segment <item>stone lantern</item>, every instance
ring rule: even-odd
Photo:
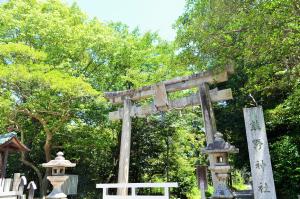
[[[215,138],[214,142],[209,144],[206,148],[202,150],[203,153],[212,155],[212,157],[214,160],[212,165],[210,165],[209,169],[213,172],[215,173],[217,180],[217,184],[216,188],[212,197],[214,199],[218,199],[220,198],[225,199],[229,199],[234,198],[232,192],[229,188],[227,184],[227,183],[229,176],[229,172],[231,169],[231,167],[228,162],[228,155],[231,153],[238,153],[238,149],[231,145],[227,142],[224,141],[223,136],[221,133],[217,132],[215,136]]]
[[[53,185],[53,189],[51,193],[46,197],[49,199],[67,199],[67,195],[62,191],[62,187],[63,183],[70,177],[65,175],[65,168],[68,167],[74,167],[77,165],[74,163],[72,163],[68,160],[64,160],[66,159],[62,156],[65,155],[61,152],[59,152],[58,151],[57,156],[54,160],[52,160],[47,163],[42,164],[43,167],[52,169],[52,176],[48,176],[47,178],[51,183]]]

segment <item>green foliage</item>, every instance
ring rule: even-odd
[[[0,52],[1,62],[4,64],[11,63],[18,64],[26,62],[30,62],[33,63],[36,61],[43,60],[46,58],[46,54],[40,51],[36,51],[33,47],[32,49],[31,47],[21,43],[10,43],[6,44],[0,44]]]
[[[235,171],[231,173],[232,177],[232,185],[235,190],[244,190],[246,189],[244,176],[242,176],[242,172],[237,170],[235,170]]]
[[[234,62],[236,70],[240,73],[245,73],[246,78],[242,80],[243,86],[241,89],[245,95],[251,93],[261,103],[273,108],[277,103],[265,103],[271,98],[275,102],[279,102],[292,92],[292,91],[298,83],[299,71],[299,60],[298,56],[299,52],[299,15],[295,1],[291,0],[281,1],[277,1],[268,1],[256,2],[248,1],[244,2],[234,1],[189,1],[184,15],[180,17],[177,23],[178,31],[178,35],[177,40],[182,50],[181,56],[184,61],[192,64],[196,67],[201,68],[204,66],[213,67],[222,67]]]
[[[213,186],[208,186],[208,189],[205,194],[207,198],[208,197],[211,197],[213,195],[214,191],[214,190]]]
[[[10,96],[9,92],[5,91],[2,88],[0,91],[1,95],[0,96],[0,116],[2,119],[0,121],[0,127],[1,131],[3,131],[5,130],[4,126],[7,124],[8,120],[6,117],[9,113],[11,111],[12,101],[10,100]]]
[[[197,187],[197,183],[195,175],[195,167],[196,163],[206,164],[206,161],[204,157],[200,156],[200,151],[204,146],[204,134],[199,132],[199,129],[202,124],[199,115],[200,109],[189,109],[181,112],[175,111],[155,117],[150,117],[146,120],[138,119],[133,122],[133,136],[131,167],[130,175],[134,182],[152,182],[154,181],[163,182],[167,181],[180,182],[180,189],[174,189],[174,193],[181,198],[194,198],[198,196]]]
[[[281,198],[296,198],[299,193],[298,191],[300,188],[300,174],[299,170],[300,160],[300,149],[299,147],[300,141],[298,137],[283,136],[277,141],[272,144],[271,146],[272,164],[273,162],[275,182],[277,186],[277,190]]]
[[[0,127],[3,131],[7,129],[18,131],[23,140],[32,150],[22,158],[22,164],[14,164],[20,156],[14,155],[10,160],[9,172],[18,172],[23,171],[37,182],[40,190],[42,185],[39,173],[44,174],[44,169],[39,165],[53,157],[58,150],[63,150],[67,158],[77,163],[77,167],[72,171],[78,175],[83,185],[79,187],[80,198],[95,198],[97,194],[95,184],[101,182],[115,182],[117,177],[120,123],[108,123],[107,115],[113,108],[102,99],[102,91],[119,90],[144,86],[176,76],[190,73],[185,66],[178,62],[174,52],[175,45],[164,41],[156,34],[149,32],[141,35],[138,30],[130,32],[124,24],[117,23],[105,24],[96,19],[89,19],[75,4],[70,7],[58,0],[39,1],[33,0],[12,0],[0,5],[0,117]],[[180,127],[171,117],[167,125],[171,125],[171,120],[175,123],[175,127],[164,128],[162,133],[157,125],[145,130],[145,125],[150,125],[145,119],[138,122],[139,127],[133,130],[134,138],[139,145],[133,144],[133,149],[140,149],[137,151],[133,150],[131,176],[132,181],[166,181],[166,171],[168,167],[169,180],[184,182],[177,194],[183,198],[187,195],[195,195],[195,176],[190,174],[194,172],[194,164],[199,154],[191,154],[191,150],[198,151],[200,147],[195,138],[198,134],[194,134],[188,131],[192,123],[187,124],[181,119],[186,128]],[[166,155],[166,139],[172,139],[169,150],[169,160]],[[193,145],[187,145],[187,140],[191,141]],[[45,150],[50,146],[50,154]],[[203,136],[196,139],[201,139],[201,145],[203,140]],[[164,165],[168,159],[169,166]],[[24,159],[30,163],[25,163]]]
[[[191,69],[196,70],[207,68],[221,68],[227,65],[234,65],[235,73],[230,79],[227,86],[233,89],[234,100],[230,101],[224,106],[216,106],[217,124],[219,130],[225,132],[227,138],[240,149],[239,158],[235,160],[235,166],[239,168],[249,168],[248,158],[242,110],[244,106],[262,105],[266,113],[268,136],[270,143],[277,142],[283,136],[288,134],[292,139],[296,139],[300,128],[299,111],[299,95],[300,35],[300,11],[299,2],[294,0],[254,1],[240,1],[188,0],[183,14],[176,23],[177,31],[176,41],[180,50],[178,55],[182,63],[189,65]],[[285,198],[293,198],[283,192],[283,187],[289,187],[295,191],[297,190],[293,184],[293,174],[287,175],[275,170],[279,164],[284,164],[284,159],[279,159],[274,165],[274,172],[281,173],[275,176],[276,181],[280,179],[283,174],[286,178],[285,183],[276,183],[278,194]],[[279,144],[271,149],[275,151]]]
[[[126,25],[119,23],[103,23],[96,19],[91,19],[81,12],[77,5],[68,6],[58,0],[11,0],[0,5],[0,131],[16,130],[32,151],[24,156],[33,166],[25,163],[23,158],[23,166],[14,164],[21,156],[15,155],[10,159],[9,172],[24,171],[36,181],[41,179],[37,171],[44,173],[41,163],[54,156],[59,149],[65,151],[67,158],[77,163],[74,173],[79,175],[82,186],[79,187],[80,198],[96,198],[95,184],[99,182],[116,182],[117,176],[120,134],[121,128],[120,122],[108,122],[107,114],[116,108],[105,102],[102,96],[102,91],[115,91],[148,85],[177,76],[186,75],[206,68],[221,68],[227,65],[234,65],[235,73],[225,85],[234,91],[234,100],[215,105],[218,130],[225,133],[225,138],[241,149],[234,163],[237,168],[249,168],[242,109],[246,105],[262,104],[265,110],[275,176],[276,186],[279,196],[286,198],[294,196],[299,188],[299,140],[296,135],[300,128],[299,108],[300,93],[299,85],[300,35],[299,6],[297,0],[251,1],[242,1],[186,0],[186,10],[176,23],[177,33],[176,43],[163,41],[156,33],[148,32],[142,35],[138,29],[131,32]],[[172,190],[176,196],[182,198],[199,198],[195,174],[195,164],[206,164],[206,160],[199,150],[205,146],[205,137],[202,131],[201,111],[197,108],[179,111],[172,111],[162,116],[157,116],[133,120],[130,180],[133,182],[168,181],[180,181],[180,188]],[[233,184],[237,188],[243,188],[244,181],[241,173],[236,173]],[[190,90],[169,96],[173,98],[194,92]],[[44,149],[50,146],[50,154]]]
[[[276,128],[276,126],[278,126],[288,124],[291,126],[295,126],[299,123],[300,117],[300,109],[299,105],[300,95],[300,90],[299,88],[294,90],[294,93],[291,93],[291,94],[283,103],[279,104],[276,108],[271,110],[268,112],[268,116],[270,120],[269,123],[270,127]]]

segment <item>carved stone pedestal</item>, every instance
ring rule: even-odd
[[[51,183],[53,185],[53,189],[51,193],[45,198],[49,199],[67,199],[67,195],[63,193],[62,188],[63,183],[70,177],[67,176],[48,176],[47,178]]]
[[[216,180],[217,185],[212,198],[215,199],[220,199],[218,198],[226,199],[230,199],[234,198],[234,197],[231,191],[228,187],[227,184],[227,180],[229,176],[228,173],[231,168],[230,166],[224,165],[216,166],[208,168],[210,169],[210,170],[216,173],[217,181]]]

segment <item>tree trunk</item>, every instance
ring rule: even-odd
[[[43,177],[41,171],[31,162],[27,160],[26,161],[25,152],[23,152],[21,153],[21,157],[20,161],[25,165],[33,169],[37,175],[38,177],[38,181],[40,182],[38,182],[40,190],[40,197],[43,197],[43,194],[41,190],[42,190],[43,182]],[[21,134],[21,142],[24,143],[24,134],[22,130],[20,130]]]
[[[67,111],[62,117],[60,121],[60,124],[58,125],[53,129],[49,129],[48,124],[47,126],[47,121],[40,115],[32,112],[28,109],[23,109],[16,111],[27,115],[31,118],[33,118],[40,122],[46,134],[46,140],[44,145],[44,149],[46,162],[49,162],[51,159],[51,155],[52,143],[53,133],[57,132],[64,124],[69,118],[70,115],[69,115]],[[42,178],[41,172],[37,169],[34,171],[39,172],[40,172],[39,180],[40,186],[40,193],[42,198],[46,198],[45,197],[47,193],[48,184],[47,175],[48,177],[51,173],[51,170],[47,168],[45,172],[44,178],[43,176]],[[33,168],[32,166],[34,165],[30,166]]]
[[[53,136],[53,134],[49,131],[47,132],[46,133],[46,141],[44,147],[45,156],[46,162],[49,162],[51,159],[51,149],[52,145],[51,144]],[[42,184],[40,192],[41,192],[43,197],[46,196],[47,192],[48,184],[47,176],[50,175],[50,169],[48,168],[46,168],[46,171],[42,181]]]
[[[51,132],[46,132],[46,141],[44,146],[44,150],[45,154],[46,162],[49,162],[51,159],[51,144],[53,136]]]
[[[38,177],[40,192],[40,196],[43,197],[42,189],[43,185],[43,179],[42,174],[38,168],[30,162],[25,159],[25,156],[24,151],[21,155],[21,162],[25,165],[30,167],[34,170]]]

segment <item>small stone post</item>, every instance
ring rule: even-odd
[[[205,191],[207,190],[207,166],[203,166],[197,165],[196,168],[197,178],[198,182],[198,186],[201,192],[201,199],[206,199]]]

